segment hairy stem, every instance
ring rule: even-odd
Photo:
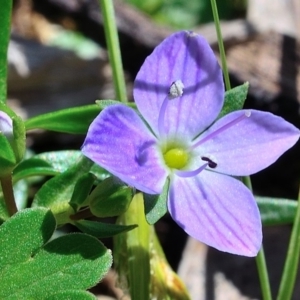
[[[93,215],[90,210],[89,208],[85,208],[85,209],[80,210],[74,214],[72,215],[70,215],[70,219],[75,221],[80,220],[87,218],[94,216]]]
[[[7,209],[11,217],[13,215],[18,211],[15,200],[13,189],[12,180],[12,176],[10,175],[0,178],[2,190],[3,194]]]

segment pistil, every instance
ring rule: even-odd
[[[184,150],[180,148],[173,148],[164,153],[163,155],[165,162],[168,167],[172,169],[181,169],[185,167],[187,163],[189,158],[187,152]]]

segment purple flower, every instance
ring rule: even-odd
[[[162,42],[146,60],[138,73],[134,86],[134,98],[140,114],[125,105],[113,105],[103,110],[91,125],[82,149],[83,154],[128,184],[146,193],[153,194],[160,194],[168,176],[171,180],[168,199],[168,209],[173,219],[191,236],[219,250],[246,256],[255,256],[260,249],[262,238],[260,215],[253,195],[240,181],[230,176],[245,176],[258,172],[273,163],[283,153],[295,144],[299,137],[299,130],[281,118],[269,113],[252,110],[241,110],[233,112],[214,122],[219,114],[224,102],[224,89],[221,71],[213,52],[208,44],[201,36],[188,32],[178,32]]]

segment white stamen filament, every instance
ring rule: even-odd
[[[251,111],[244,111],[246,112],[242,115],[233,120],[216,130],[209,134],[205,137],[189,148],[192,150],[196,148],[207,141],[208,140],[219,134],[224,131],[240,122],[246,118],[250,117],[251,115]]]
[[[184,86],[181,80],[176,80],[171,84],[168,95],[164,99],[159,112],[158,121],[158,131],[161,138],[164,138],[165,134],[165,116],[168,103],[168,101],[174,99],[183,95],[183,90]]]
[[[165,134],[165,128],[164,123],[166,110],[168,103],[169,99],[168,95],[163,101],[163,102],[160,109],[158,119],[158,131],[161,138],[163,138]]]
[[[197,175],[202,171],[208,166],[208,163],[206,163],[200,167],[199,168],[195,170],[189,171],[176,170],[175,173],[177,175],[180,177],[186,178],[189,177],[193,177]]]

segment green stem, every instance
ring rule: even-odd
[[[115,255],[114,255],[120,277],[125,273],[128,279],[130,294],[132,300],[145,300],[150,299],[150,255],[149,251],[150,243],[150,231],[151,227],[147,222],[145,218],[144,209],[143,197],[141,193],[139,193],[134,196],[130,205],[125,214],[121,215],[118,219],[117,224],[128,225],[137,224],[138,227],[126,233],[116,236],[114,240],[115,248]]]
[[[113,4],[113,0],[99,0],[102,12],[106,40],[109,56],[110,62],[112,69],[114,86],[117,99],[125,103],[127,102],[126,84],[125,81],[121,56],[120,47],[117,28],[116,24]]]
[[[218,44],[221,58],[222,66],[224,77],[225,82],[226,90],[230,90],[231,88],[228,69],[226,60],[226,56],[222,36],[216,0],[211,0],[211,5],[218,39]],[[256,262],[258,271],[259,278],[261,286],[263,297],[264,300],[270,300],[272,299],[270,286],[268,274],[267,270],[265,258],[263,248],[262,246],[256,258]],[[250,177],[248,176],[243,178],[244,184],[252,191],[252,186]]]
[[[130,295],[132,300],[149,299],[150,285],[150,267],[149,244],[150,227],[145,219],[143,199],[141,194],[137,194],[132,200],[128,210],[119,218],[119,222],[123,224],[138,224],[137,228],[123,235],[119,235],[114,239],[115,251],[115,258],[116,264],[120,270],[125,268],[124,273],[128,276]],[[113,80],[117,99],[123,102],[127,102],[126,84],[124,76],[117,28],[114,13],[113,0],[99,0],[101,6],[104,23],[105,34],[110,61],[113,72]],[[122,251],[126,253],[126,258],[122,259]],[[117,245],[123,245],[120,247]]]
[[[252,184],[250,176],[244,176],[246,177],[242,177],[242,180],[245,185],[252,191]]]
[[[0,102],[6,103],[7,89],[7,56],[8,46],[10,35],[10,26],[12,7],[12,0],[1,0],[0,19],[0,73]]]
[[[18,212],[14,196],[12,181],[12,176],[10,175],[8,176],[6,176],[0,179],[1,183],[2,191],[6,205],[8,211],[10,215],[11,216]]]
[[[264,253],[263,246],[262,246],[255,259],[256,259],[256,263],[258,272],[259,279],[261,287],[262,295],[264,300],[271,300],[272,298],[270,284],[269,279],[266,262]],[[251,180],[249,176],[247,176],[242,178],[244,184],[252,191],[252,185]]]
[[[211,4],[214,21],[216,27],[216,31],[218,40],[218,43],[221,60],[225,83],[226,90],[230,90],[231,88],[228,69],[227,64],[226,57],[223,40],[221,30],[219,16],[217,7],[216,0],[211,0]]]
[[[83,219],[93,217],[93,215],[90,210],[89,208],[85,208],[85,209],[80,210],[74,214],[72,215],[70,215],[70,219],[74,221],[82,220]]]
[[[299,264],[300,242],[300,204],[299,206],[300,200],[300,190],[299,192],[298,199],[298,203],[297,210],[294,222],[292,231],[286,260],[280,285],[277,300],[289,300],[292,296],[296,278]]]
[[[258,254],[255,259],[256,259],[256,263],[258,271],[259,279],[261,287],[262,295],[264,300],[271,300],[272,298],[270,286],[268,273],[266,263],[263,247],[261,247],[260,252],[259,250]]]

